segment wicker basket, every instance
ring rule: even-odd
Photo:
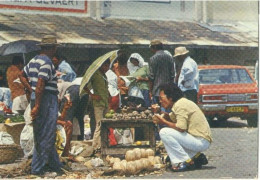
[[[13,163],[17,158],[19,150],[19,146],[15,144],[10,144],[12,145],[0,145],[0,164],[2,164]]]

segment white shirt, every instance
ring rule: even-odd
[[[198,93],[199,85],[199,76],[197,63],[191,58],[188,56],[184,61],[182,66],[178,81],[178,85],[180,89],[184,92],[184,91],[189,90],[196,89]],[[184,81],[184,84],[182,84],[182,81]]]
[[[110,69],[104,74],[106,74],[108,83],[108,90],[111,96],[114,97],[112,96],[117,96],[119,93],[117,81],[117,77],[115,73]]]

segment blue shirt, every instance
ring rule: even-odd
[[[191,90],[195,89],[198,93],[199,85],[199,80],[198,75],[199,77],[197,63],[191,58],[188,56],[184,61],[182,66],[178,81],[178,85],[179,87],[183,92],[187,90]],[[184,82],[184,83],[181,82],[185,81]]]
[[[57,70],[65,74],[61,76],[61,79],[68,82],[71,82],[76,79],[76,74],[68,63],[64,60],[59,64],[59,65]]]
[[[57,85],[57,78],[55,68],[51,60],[48,56],[44,55],[37,55],[24,67],[24,71],[28,78],[32,89],[35,91],[38,80],[38,78],[41,78],[45,80],[46,82],[45,86],[45,90],[58,94]]]

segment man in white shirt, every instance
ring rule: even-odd
[[[197,93],[199,89],[199,80],[198,76],[199,76],[197,63],[188,55],[189,51],[184,47],[178,47],[176,48],[175,49],[175,53],[173,57],[175,58],[177,62],[178,62],[183,65],[182,66],[181,68],[177,73],[177,74],[175,78],[175,82],[182,91],[184,93],[184,97],[185,97],[195,103],[197,103]]]

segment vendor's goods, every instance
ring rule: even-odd
[[[126,153],[125,157],[126,161],[134,161],[135,159],[135,152],[132,150],[128,150]]]
[[[148,160],[150,161],[151,165],[154,165],[155,163],[155,157],[153,156],[148,156]]]
[[[118,158],[112,158],[114,157],[110,158],[110,159],[109,163],[112,167],[115,162],[119,162],[122,161]]]
[[[17,159],[19,151],[19,146],[15,144],[11,144],[9,145],[0,145],[0,164],[5,164],[12,163]]]
[[[136,171],[141,171],[144,167],[143,168],[143,164],[142,160],[138,159],[140,160],[135,160],[134,162],[136,167]]]
[[[121,163],[121,161],[117,162],[116,161],[113,165],[113,169],[119,171],[123,170]]]
[[[141,158],[145,158],[148,157],[145,149],[140,149],[141,154]]]
[[[159,156],[155,156],[154,159],[154,164],[163,164],[162,161],[162,160]]]
[[[133,150],[135,154],[135,160],[141,159],[141,152],[140,148],[134,148]]]
[[[146,157],[150,156],[154,156],[154,151],[151,149],[147,149],[146,152]]]
[[[136,168],[136,167],[135,163],[131,161],[132,162],[127,162],[126,167],[126,173],[127,173],[131,175],[133,175],[137,173]]]
[[[77,156],[73,159],[77,162],[81,162],[85,161],[85,158],[81,156]]]

